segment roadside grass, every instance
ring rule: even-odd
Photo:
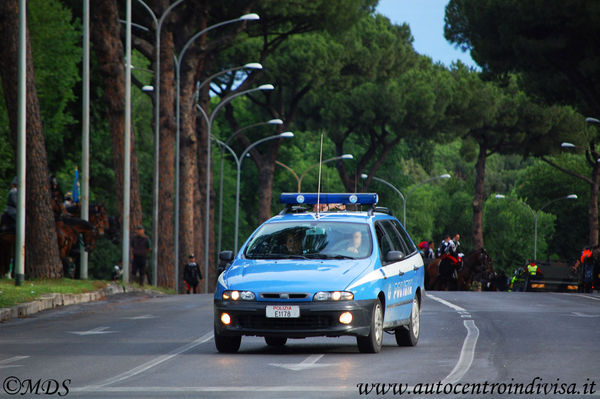
[[[36,279],[26,280],[22,286],[16,287],[14,280],[4,278],[0,280],[0,308],[5,307],[10,307],[22,303],[34,300],[42,295],[52,293],[61,293],[66,294],[71,293],[75,294],[95,291],[104,288],[109,282],[98,280],[76,280],[65,278],[57,280]]]
[[[34,300],[45,294],[53,293],[70,294],[77,294],[95,291],[105,287],[111,282],[102,280],[77,280],[65,278],[57,280],[39,279],[26,280],[22,286],[16,287],[14,280],[3,278],[0,281],[0,308],[9,307],[22,303]],[[143,288],[149,289],[171,295],[175,294],[175,290],[159,287],[154,287],[146,284]],[[127,286],[140,288],[139,284],[135,283],[131,283]]]

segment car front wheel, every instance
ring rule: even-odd
[[[241,343],[241,336],[231,336],[223,335],[218,333],[216,327],[214,330],[214,339],[217,350],[222,353],[234,353],[238,351],[240,347]]]
[[[371,322],[369,336],[357,336],[357,344],[358,348],[361,353],[377,353],[381,350],[383,337],[383,311],[382,304],[378,298],[373,306],[373,310],[371,316]]]

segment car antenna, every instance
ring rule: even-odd
[[[322,162],[323,141],[323,133],[321,133],[320,151],[319,162],[318,184],[317,197],[317,211],[316,215],[317,219],[319,218],[320,202],[320,194],[321,182]]]

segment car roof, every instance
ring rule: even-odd
[[[265,223],[290,222],[322,221],[341,222],[368,223],[378,219],[395,219],[394,217],[384,213],[376,212],[371,213],[369,212],[343,211],[339,211],[337,212],[320,212],[318,216],[314,212],[288,213],[282,215],[278,215],[271,218]]]

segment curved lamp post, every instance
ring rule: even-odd
[[[539,210],[535,211],[527,204],[523,201],[519,199],[513,199],[525,206],[532,213],[534,220],[534,233],[533,260],[535,261],[537,258],[537,230],[539,214],[541,213],[543,209],[555,202],[562,200],[571,199],[576,199],[579,197],[575,194],[571,194],[569,195],[560,197],[547,202]],[[507,196],[500,194],[496,194],[493,198],[500,199],[505,199]],[[508,197],[512,200],[513,198]]]
[[[391,188],[400,196],[403,201],[403,224],[406,229],[406,205],[408,197],[411,193],[415,191],[418,187],[436,180],[443,179],[449,179],[451,176],[448,174],[442,174],[442,175],[430,178],[418,184],[411,189],[405,196],[394,186],[390,183],[380,178],[373,176],[372,179],[386,185]],[[361,174],[361,178],[364,180],[368,178],[368,174]]]
[[[301,184],[303,179],[309,171],[320,165],[317,163],[312,165],[304,171],[299,175],[289,166],[279,161],[274,162],[280,166],[285,168],[286,170],[290,171],[297,181],[297,192],[300,193],[301,191]],[[322,164],[338,160],[347,159],[353,159],[353,154],[343,154],[343,155],[335,157],[330,158],[323,161],[322,160]]]
[[[175,58],[176,70],[176,132],[175,165],[175,211],[174,219],[175,229],[174,233],[175,279],[177,291],[179,287],[179,196],[180,192],[179,181],[179,176],[180,128],[180,74],[181,64],[184,57],[191,44],[200,37],[213,29],[229,24],[242,21],[249,21],[261,19],[257,14],[252,13],[244,15],[238,18],[225,21],[212,25],[194,34],[184,45],[178,57]],[[205,292],[208,292],[208,277],[205,273]],[[209,169],[207,172],[207,179],[211,178]],[[208,148],[210,153],[210,138]],[[210,197],[207,190],[207,198],[211,198]],[[205,253],[208,255],[208,248]],[[210,186],[209,181],[206,186]],[[207,266],[205,272],[208,273]],[[210,164],[210,155],[208,162]],[[207,236],[206,242],[209,240]]]
[[[216,115],[222,107],[237,97],[258,91],[266,91],[273,90],[274,86],[270,84],[263,84],[261,86],[236,93],[225,98],[219,102],[209,116],[203,108],[196,104],[196,109],[201,113],[205,120],[207,128],[207,150],[206,173],[206,184],[205,191],[206,195],[205,222],[205,249],[204,253],[205,271],[205,276],[208,276],[209,262],[209,230],[210,220],[209,216],[210,212],[210,196],[211,150],[212,124]],[[208,292],[208,278],[205,278],[205,292]]]
[[[235,221],[234,228],[234,253],[237,253],[238,249],[238,240],[239,218],[239,205],[240,191],[241,169],[242,162],[251,149],[262,143],[266,142],[266,141],[284,138],[291,138],[295,136],[292,132],[285,132],[280,134],[266,137],[255,142],[246,148],[239,157],[238,157],[233,149],[224,142],[213,137],[212,139],[219,145],[231,153],[236,163],[237,168],[236,185]]]
[[[221,149],[219,183],[219,206],[218,229],[217,254],[221,252],[222,238],[222,228],[223,206],[223,187],[224,165],[224,155],[225,147],[221,146],[220,145]],[[225,142],[225,144],[229,144],[230,141],[236,137],[242,132],[251,128],[263,125],[282,125],[283,121],[280,119],[273,119],[264,122],[260,122],[245,126],[239,129],[232,134]]]

